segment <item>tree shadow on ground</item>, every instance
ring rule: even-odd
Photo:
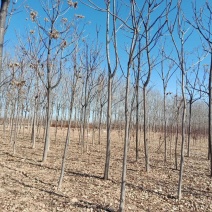
[[[113,212],[117,211],[115,210],[108,205],[104,206],[105,205],[90,202],[82,200],[80,200],[74,204],[76,206],[80,208],[84,208],[91,209],[92,207],[93,211],[97,212],[101,212],[103,210],[109,212]]]
[[[57,171],[59,170],[59,169],[51,167],[48,166],[43,164],[42,161],[35,161],[29,158],[26,158],[11,154],[7,152],[5,152],[5,154],[13,158],[16,158],[21,160],[19,161],[15,161],[17,162],[26,163],[31,165],[40,167],[46,169]],[[84,173],[74,171],[70,170],[65,170],[65,172],[67,175],[70,174],[77,176],[85,177],[89,178],[93,178],[102,180],[104,178],[101,176],[95,175]],[[11,167],[6,167],[9,168]]]
[[[126,183],[127,186],[136,190],[140,190],[145,191],[149,193],[154,194],[161,197],[162,198],[176,199],[176,197],[172,195],[160,192],[160,191],[153,190],[149,189],[145,189],[143,186],[137,186],[130,183]]]
[[[67,175],[68,174],[71,174],[77,176],[85,177],[89,178],[93,178],[103,180],[103,177],[101,176],[94,175],[85,173],[77,172],[69,170],[66,170]]]
[[[7,152],[4,152],[4,154],[10,157],[18,159],[23,160],[23,162],[31,161],[34,162],[40,162],[42,161],[37,161],[31,158],[26,157],[22,157],[16,154],[15,155],[11,153]],[[33,154],[35,155],[34,152]],[[16,161],[19,162],[21,161]]]
[[[82,200],[80,200],[71,204],[75,207],[90,209],[92,208],[94,212],[98,212],[102,211],[113,212],[117,211],[108,205],[106,205],[95,203],[90,202]],[[19,184],[25,187],[32,188],[42,192],[44,192],[50,195],[52,195],[56,197],[62,198],[63,201],[65,199],[66,202],[71,202],[70,197],[63,194],[59,193],[55,191],[49,190],[45,188],[38,188],[37,186],[30,184],[28,184],[12,177],[10,177],[10,179]]]
[[[191,194],[196,197],[199,197],[204,196],[208,198],[211,198],[212,200],[212,192],[204,190],[191,188],[191,187],[186,188],[188,189],[183,189],[183,193],[186,193]]]
[[[21,181],[12,177],[10,177],[10,179],[19,184],[25,187],[31,188],[47,193],[51,195],[52,195],[63,198],[69,198],[68,196],[61,194],[51,190],[48,190],[44,188],[39,188],[30,184],[24,183],[26,182],[21,182]]]
[[[52,184],[50,183],[45,182],[41,180],[36,177],[32,177],[27,174],[27,173],[17,169],[4,165],[4,167],[12,171],[18,172],[28,178],[32,178],[38,182],[44,184],[45,185],[52,186]],[[2,166],[1,163],[0,166]]]
[[[23,157],[16,155],[10,154],[12,153],[4,152],[4,154],[10,156],[12,158],[20,159],[15,161],[16,162],[25,163],[36,166],[41,167],[45,168],[43,169],[48,169],[58,171],[58,169],[56,168],[50,167],[44,164],[43,164],[41,160],[36,160],[29,158]],[[7,160],[9,159],[6,160],[11,161],[11,159]]]

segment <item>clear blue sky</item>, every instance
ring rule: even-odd
[[[37,11],[43,20],[44,17],[41,9],[40,0],[29,0],[24,3],[20,0],[18,0],[17,6],[20,7],[17,14],[14,15],[11,20],[10,25],[7,31],[5,38],[6,44],[5,48],[9,48],[12,52],[14,50],[13,46],[17,45],[17,35],[24,35],[27,28],[30,29],[31,25],[31,21],[26,19],[29,19],[29,15],[23,5],[29,5],[33,9]],[[101,31],[100,32],[100,37],[103,47],[105,44],[105,13],[99,12],[87,7],[79,2],[78,3],[78,9],[73,9],[68,13],[67,17],[70,17],[70,20],[75,14],[79,14],[85,16],[84,21],[90,23],[86,26],[86,30],[84,34],[89,36],[91,41],[95,37],[96,27],[100,27]],[[122,33],[120,33],[118,42],[119,46],[119,51],[122,64],[127,64],[127,58],[124,52],[124,48],[128,41]],[[190,41],[187,46],[188,50],[191,51],[195,47],[201,47],[201,45],[198,33],[194,33]],[[160,79],[157,73],[160,67],[159,67],[152,72],[151,82],[156,88],[161,89],[162,84]],[[192,18],[192,8],[191,4],[192,0],[183,1],[183,9],[187,17]],[[175,85],[176,81],[176,75],[171,80],[167,90],[176,91]],[[94,0],[99,5],[104,7],[104,1]],[[203,1],[197,1],[199,8]],[[190,61],[195,60],[192,56],[188,58]],[[206,63],[209,61],[207,60],[204,62]],[[166,46],[169,48],[169,45]],[[24,4],[21,6],[19,5]]]

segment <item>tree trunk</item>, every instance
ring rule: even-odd
[[[136,161],[138,161],[139,157],[139,86],[140,74],[140,70],[138,67],[138,70],[136,82]],[[139,63],[140,65],[140,61],[139,59]]]
[[[72,94],[72,98],[70,108],[70,114],[68,128],[67,133],[65,146],[62,160],[62,163],[60,176],[58,184],[58,189],[60,189],[62,185],[62,181],[64,176],[65,165],[65,161],[67,156],[68,147],[70,142],[71,124],[72,113],[73,109],[74,99],[74,94]]]
[[[121,212],[124,211],[125,199],[125,194],[126,180],[127,162],[127,155],[129,143],[129,117],[129,106],[128,102],[129,94],[129,82],[130,70],[128,69],[127,77],[126,80],[127,80],[126,84],[126,88],[125,105],[125,129],[124,146],[124,152],[123,161],[122,174],[121,189],[120,204],[119,208]]]
[[[17,102],[16,115],[16,117],[14,114],[15,120],[14,132],[13,147],[13,153],[15,156],[16,150],[17,134],[18,134],[19,122],[20,106],[20,89],[18,92]],[[14,113],[15,115],[15,112]]]
[[[37,115],[37,101],[35,97],[35,105],[33,117],[32,133],[31,137],[32,147],[33,148],[35,148],[36,136],[36,131],[35,127],[36,129]]]
[[[185,135],[185,127],[186,111],[186,102],[184,90],[184,70],[182,68],[182,79],[181,86],[182,94],[183,100],[182,98],[183,103],[182,120],[181,124],[182,126],[182,138],[181,149],[181,153],[180,170],[179,175],[178,192],[178,199],[180,200],[182,196],[182,191],[181,193],[182,187],[183,170],[184,166],[184,151]]]
[[[167,127],[166,112],[166,90],[164,87],[164,99],[163,104],[164,102],[163,106],[164,108],[163,107],[164,111],[164,162],[167,162]]]
[[[6,19],[8,8],[10,1],[11,0],[3,0],[1,1],[0,16],[0,84],[2,81],[2,76],[3,68],[2,64],[3,56],[3,47],[4,41],[5,29]]]
[[[191,131],[191,114],[192,110],[191,112],[192,108],[192,98],[189,102],[189,116],[188,131],[188,140],[187,153],[187,157],[191,156],[190,155],[190,145]]]
[[[212,52],[211,55],[210,67],[209,78],[209,86],[208,84],[209,90],[209,113],[208,126],[209,124],[208,129],[209,129],[208,132],[208,136],[209,150],[210,166],[210,175],[212,178],[212,132],[211,134],[212,126],[212,110],[211,106],[212,108],[212,104],[211,100],[212,101],[211,97],[212,93]]]
[[[50,117],[51,113],[50,115],[51,109],[51,88],[48,88],[47,91],[47,109],[46,114],[47,112],[46,121],[45,137],[45,139],[44,150],[42,162],[45,162],[47,158],[48,150],[49,152],[50,142]]]
[[[17,103],[16,99],[13,103],[12,101],[11,110],[12,110],[11,113],[10,128],[10,142],[12,145],[13,141],[12,143],[13,139],[14,127],[15,115],[16,101]]]
[[[98,142],[100,146],[101,142],[101,132],[102,128],[101,130],[102,126],[101,128],[102,122],[102,113],[103,109],[102,111],[102,104],[100,107],[99,121],[99,125],[98,129],[99,127],[98,138]]]
[[[147,128],[146,124],[147,126],[146,119],[146,88],[144,85],[143,90],[143,106],[144,114],[143,125],[144,141],[145,157],[145,164],[146,172],[149,172],[149,160],[148,147],[147,132]]]
[[[6,128],[7,122],[8,108],[8,103],[6,103],[5,108],[4,116],[3,125],[3,138],[6,139]]]
[[[92,145],[94,146],[95,139],[96,125],[97,121],[96,123],[97,116],[97,112],[96,113],[93,109],[93,116],[92,114],[93,120],[92,133]],[[95,109],[97,110],[97,108]]]
[[[82,127],[83,125],[82,131],[82,141],[83,153],[85,149],[85,145],[87,148],[88,144],[88,139],[85,144],[85,134],[87,119],[87,107],[86,103],[87,105],[86,101],[84,107],[83,122],[83,123]]]
[[[176,126],[176,130],[175,145],[175,167],[176,171],[178,167],[177,156],[177,151],[178,141],[179,127],[179,122],[178,124],[179,120],[179,107],[177,110],[177,115]]]
[[[80,116],[79,114],[80,118],[80,122],[79,135],[79,144],[82,145],[83,145],[82,136],[83,122],[83,107],[82,105],[80,112]]]
[[[56,118],[55,127],[54,125],[55,129],[55,143],[57,140],[57,135],[58,127],[58,123],[60,108],[60,104],[57,104],[56,111],[57,111]]]
[[[110,75],[108,77],[108,99],[107,116],[107,140],[106,155],[105,168],[104,175],[104,179],[107,180],[108,180],[109,176],[110,157],[111,149],[110,144],[111,140],[110,136],[111,130],[111,112],[112,96],[112,79]]]
[[[19,103],[20,105],[19,100],[19,96],[18,98],[17,105],[16,116],[15,121],[14,132],[13,147],[13,152],[14,156],[16,153],[16,149],[17,137],[19,125],[19,111],[20,113],[19,108]]]

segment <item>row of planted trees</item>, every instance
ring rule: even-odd
[[[4,103],[2,109],[2,122],[5,127],[13,120],[17,120],[18,124],[32,127],[45,126],[46,106],[45,96],[39,95],[32,90],[27,85],[26,87],[22,84],[14,85],[12,81],[10,86],[5,90]],[[107,85],[105,83],[105,87],[101,87],[101,91],[97,85],[94,89],[93,87],[92,100],[84,102],[84,89],[81,89],[82,84],[78,80],[78,88],[75,87],[77,95],[75,99],[71,118],[73,122],[73,126],[82,130],[81,128],[86,127],[97,129],[106,128],[107,107],[105,98]],[[166,127],[163,123],[164,111],[164,100],[162,94],[158,91],[154,90],[150,90],[147,95],[148,115],[147,126],[151,131],[162,132],[166,129],[169,134],[172,125],[176,123],[175,119],[177,111],[180,110],[181,96],[173,95],[166,96],[166,109],[165,113],[167,122]],[[72,86],[72,81],[67,82],[67,79],[61,79],[66,81],[58,87],[59,96],[55,91],[52,99],[50,112],[51,116],[51,126],[55,127],[55,133],[58,127],[63,128],[68,126],[67,122],[69,118],[70,114],[69,110],[71,101],[70,100],[72,93],[71,88],[68,92],[66,86]],[[119,96],[120,90],[125,90],[120,83],[113,92],[112,117],[111,115],[112,127],[114,129],[123,129],[124,125],[124,109],[123,104],[124,100],[123,96]],[[189,126],[192,126],[192,133],[198,129],[196,128],[206,127],[208,105],[204,101],[199,101],[192,105],[192,120],[190,120],[190,116],[187,117],[187,131],[189,130]],[[135,130],[136,126],[136,119],[138,119],[139,124],[138,126],[140,131],[144,114],[141,105],[143,99],[141,95],[139,98],[139,110],[138,115],[136,109],[136,103],[133,103],[130,117],[132,130]],[[84,108],[86,103],[87,107],[85,112]],[[99,82],[99,78],[97,78],[96,84]],[[187,106],[190,105],[188,99]],[[76,81],[73,85],[76,86]],[[192,123],[189,125],[189,120]]]
[[[1,71],[1,113],[3,129],[3,137],[7,138],[5,132],[9,126],[10,132],[9,138],[15,155],[17,135],[24,133],[26,125],[31,132],[32,147],[36,148],[36,139],[42,136],[44,141],[43,162],[47,160],[48,153],[50,146],[50,127],[54,125],[56,141],[58,127],[67,127],[67,133],[58,188],[61,188],[65,165],[65,161],[71,136],[71,128],[79,129],[79,142],[84,153],[87,143],[86,134],[90,128],[94,134],[98,131],[98,143],[101,144],[101,133],[103,128],[107,130],[107,142],[104,177],[106,181],[109,177],[111,138],[111,129],[124,131],[124,151],[122,180],[120,204],[120,211],[124,211],[127,155],[130,137],[135,138],[136,160],[139,160],[139,154],[140,142],[144,142],[145,162],[146,171],[150,171],[149,150],[149,132],[163,132],[159,149],[164,149],[164,161],[167,161],[168,148],[167,139],[169,135],[175,135],[175,147],[176,151],[179,140],[178,136],[181,140],[181,159],[179,177],[178,197],[181,198],[181,188],[183,172],[184,150],[184,145],[187,141],[187,156],[190,156],[190,139],[196,140],[202,137],[208,136],[208,157],[212,162],[211,153],[211,60],[208,67],[204,65],[211,53],[211,5],[207,0],[203,7],[204,13],[194,2],[192,11],[193,17],[186,17],[183,11],[184,6],[181,0],[176,2],[168,1],[146,0],[142,2],[132,0],[121,6],[114,0],[105,2],[103,6],[99,6],[90,1],[81,1],[88,8],[105,14],[105,44],[100,38],[101,31],[96,27],[95,38],[85,37],[86,23],[83,15],[76,15],[70,20],[70,13],[78,7],[78,2],[69,1],[63,4],[58,0],[53,0],[48,3],[42,2],[41,7],[43,11],[39,13],[28,6],[26,6],[30,19],[30,29],[23,35],[18,37],[15,56],[11,56],[10,52],[5,48]],[[198,51],[190,48],[191,39],[199,33],[203,41],[203,45],[198,47]],[[154,81],[155,75],[162,86],[162,93],[154,88]],[[5,2],[9,4],[9,1],[2,1],[1,15],[4,16],[7,8],[3,8]],[[125,48],[120,47],[120,36],[125,36]],[[170,82],[177,81],[175,89],[169,90]],[[177,170],[177,152],[175,151],[175,166]],[[42,126],[45,130],[43,135],[40,134]],[[105,50],[101,47],[105,45]]]

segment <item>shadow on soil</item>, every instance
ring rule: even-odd
[[[80,201],[75,203],[74,205],[80,208],[84,208],[91,209],[92,207],[93,211],[98,212],[99,210],[99,212],[103,210],[109,212],[113,212],[117,211],[115,210],[108,205],[104,206],[103,205],[89,202],[88,201],[80,200]]]
[[[100,211],[104,210],[102,211],[113,212],[117,211],[115,210],[108,205],[105,205],[105,206],[101,204],[93,203],[86,201],[82,200],[78,200],[80,201],[73,203],[73,206],[81,208],[94,209],[92,210],[96,212]],[[42,192],[44,192],[50,195],[56,196],[60,198],[66,199],[66,201],[71,201],[69,197],[64,195],[51,190],[43,189],[45,188],[39,188],[36,186],[31,185],[24,182],[22,182],[14,178],[10,177],[10,179],[19,184],[25,187],[32,188]]]
[[[35,186],[27,184],[18,180],[14,178],[10,177],[10,179],[19,184],[25,187],[37,189],[37,190],[48,193],[48,194],[57,196],[58,197],[65,198],[69,198],[69,197],[62,194],[58,193],[54,191],[49,190],[42,188],[38,188]]]
[[[190,187],[188,188],[183,190],[184,193],[192,194],[194,196],[199,197],[204,196],[208,198],[211,198],[212,200],[212,192],[204,190],[196,189]]]
[[[168,194],[165,194],[159,191],[149,190],[151,189],[145,189],[141,186],[136,186],[132,184],[128,183],[126,183],[127,186],[136,190],[140,190],[145,191],[149,193],[157,195],[161,197],[162,198],[166,198],[164,197],[171,199],[176,199],[176,197],[172,195]]]
[[[77,176],[85,177],[89,178],[93,178],[103,180],[103,177],[95,175],[93,175],[85,173],[76,172],[68,170],[67,172],[66,170],[66,173],[71,174]]]

